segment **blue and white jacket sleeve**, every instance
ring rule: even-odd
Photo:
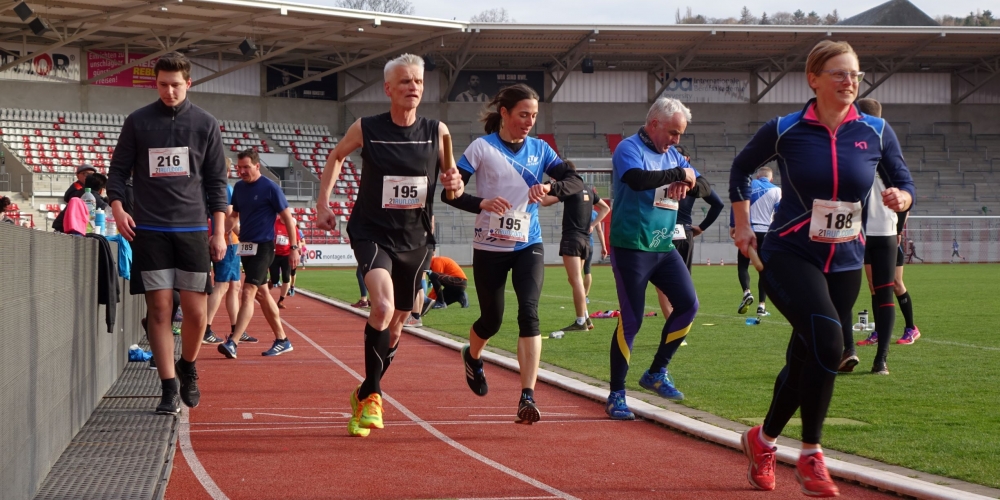
[[[916,201],[914,182],[903,157],[898,138],[890,125],[886,123],[882,141],[882,157],[878,167],[880,175],[888,187],[894,187],[907,192],[911,195],[911,200]]]
[[[771,120],[761,127],[750,141],[736,157],[733,162],[730,175],[729,192],[731,202],[747,201],[751,199],[751,187],[752,175],[757,169],[773,160],[777,155],[776,146],[778,137],[777,130],[778,118]]]

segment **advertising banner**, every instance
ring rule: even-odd
[[[332,74],[324,77],[281,92],[273,96],[277,97],[300,98],[310,99],[337,100],[337,74]],[[266,65],[267,77],[267,92],[280,88],[325,71],[325,69],[307,69],[303,66],[283,65]]]
[[[158,59],[154,58],[146,63],[123,70],[93,83],[94,85],[152,89],[156,89],[155,77],[153,69]],[[127,59],[125,52],[103,51],[87,51],[87,79],[97,76],[115,68],[137,60],[143,59],[148,54],[135,54],[129,53]]]
[[[357,262],[352,248],[347,244],[330,245],[324,244],[306,244],[307,251],[303,265],[311,267],[326,266],[356,266]]]
[[[80,63],[79,48],[61,47],[44,53],[34,53],[45,48],[34,45],[8,44],[0,44],[0,65],[5,65],[19,59],[22,55],[22,46],[33,57],[16,66],[7,69],[0,73],[0,80],[10,80],[47,82],[80,83]]]
[[[465,70],[460,71],[456,82],[449,95],[449,102],[473,102],[488,103],[502,88],[519,83],[524,84],[536,91],[544,101],[544,73],[540,71],[514,71]]]
[[[661,96],[674,98],[686,103],[744,103],[750,101],[749,75],[745,73],[681,73],[677,79],[667,72],[666,78],[671,80]],[[657,78],[661,84],[664,80],[664,73],[658,72]]]

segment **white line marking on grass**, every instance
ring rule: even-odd
[[[969,348],[1000,352],[1000,348],[997,347],[981,346],[956,342],[930,339],[922,339],[923,342],[929,342],[927,343],[946,345],[952,346]]]
[[[204,468],[197,457],[192,445],[190,437],[191,432],[188,411],[182,410],[180,417],[179,438],[179,442],[183,456],[196,478],[213,500],[228,500],[228,498],[221,490]]]
[[[393,398],[383,393],[383,399],[393,406],[426,431],[440,440],[459,451],[497,470],[520,480],[530,485],[554,495],[559,498],[576,500],[576,497],[555,488],[493,460],[455,441],[418,416]],[[297,334],[332,361],[359,381],[363,381],[363,377],[347,365],[324,349],[310,338],[290,324],[287,320],[281,319],[282,323],[288,328]]]

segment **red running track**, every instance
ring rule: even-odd
[[[606,419],[602,404],[542,383],[535,390],[543,421],[531,426],[514,424],[520,386],[517,373],[487,364],[490,394],[479,398],[468,389],[458,352],[404,333],[398,353],[383,382],[386,427],[365,438],[348,437],[349,395],[363,370],[363,318],[301,295],[287,300],[282,315],[295,350],[275,358],[262,358],[259,353],[270,346],[269,329],[258,311],[249,330],[261,339],[260,344],[242,344],[237,360],[227,360],[212,346],[205,346],[198,360],[202,397],[200,407],[189,412],[190,432],[183,425],[175,463],[166,494],[167,499],[346,498],[471,498],[488,499],[609,498],[753,498],[757,499],[802,498],[791,467],[778,465],[776,492],[755,492],[746,481],[746,458],[740,453],[645,421],[617,422]],[[888,498],[883,493],[840,482],[842,496],[849,498]]]

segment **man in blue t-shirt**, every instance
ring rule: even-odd
[[[267,284],[267,271],[274,257],[274,243],[275,239],[274,222],[276,217],[280,217],[287,229],[291,245],[290,262],[293,268],[298,265],[298,243],[296,226],[286,199],[279,186],[269,179],[261,175],[259,157],[255,150],[248,149],[238,153],[237,171],[241,179],[233,188],[232,211],[226,218],[226,231],[230,232],[238,220],[241,225],[237,253],[241,259],[245,274],[242,287],[240,308],[235,329],[226,342],[219,345],[218,350],[228,358],[233,359],[237,357],[237,345],[241,339],[234,332],[245,332],[254,311],[254,298],[260,303],[265,317],[275,336],[275,340],[271,348],[261,354],[265,356],[275,356],[293,350],[282,328],[277,305],[271,296]]]
[[[647,287],[649,282],[665,293],[673,308],[662,329],[661,338],[649,369],[640,378],[639,385],[667,399],[682,400],[684,395],[675,387],[666,367],[689,331],[698,309],[698,302],[690,274],[672,242],[680,200],[688,196],[702,196],[696,185],[697,172],[672,146],[678,144],[691,118],[690,110],[675,98],[658,98],[648,112],[644,126],[620,143],[612,157],[614,200],[610,234],[611,260],[620,306],[619,322],[613,334],[610,356],[611,390],[605,410],[612,419],[631,420],[635,416],[626,406],[625,383],[629,368],[634,338],[642,325]]]

